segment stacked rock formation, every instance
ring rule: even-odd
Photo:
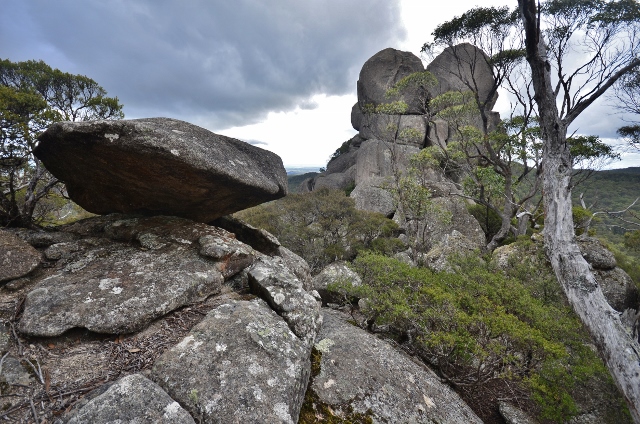
[[[447,48],[425,68],[437,79],[436,85],[425,87],[408,87],[390,98],[387,91],[406,76],[426,71],[421,60],[414,54],[387,48],[372,56],[363,66],[357,83],[358,101],[352,108],[351,119],[353,128],[360,132],[341,148],[344,152],[329,162],[325,172],[302,183],[300,191],[311,191],[325,187],[343,190],[353,189],[350,194],[358,209],[379,212],[389,217],[395,217],[402,226],[402,220],[397,215],[398,205],[388,188],[393,180],[409,168],[411,157],[425,147],[436,145],[446,146],[453,134],[445,121],[435,118],[429,108],[429,100],[445,92],[476,90],[490,120],[489,125],[494,127],[500,115],[491,111],[497,99],[492,72],[483,52],[469,43]],[[427,244],[433,248],[425,254],[425,262],[437,270],[446,268],[446,255],[454,251],[480,249],[485,245],[484,234],[476,221],[467,211],[463,200],[457,196],[460,192],[456,185],[440,173],[433,171],[427,182],[435,205],[453,217],[448,224],[434,216],[423,216],[421,228],[429,227]],[[408,106],[402,115],[370,112],[378,106],[400,100]],[[479,113],[473,122],[480,127],[482,123]]]
[[[321,411],[334,411],[336,418],[349,419],[352,414],[378,422],[435,421],[446,423],[481,423],[468,406],[430,371],[364,331],[345,323],[347,318],[331,313],[321,334],[323,315],[319,294],[312,290],[308,264],[268,234],[224,215],[235,209],[284,195],[287,185],[279,157],[180,121],[159,118],[131,121],[56,124],[42,136],[36,153],[55,176],[66,182],[71,197],[90,210],[107,214],[60,227],[56,231],[0,230],[0,316],[10,327],[0,328],[0,337],[3,416],[22,422],[91,423],[122,422],[167,423],[222,422],[297,423],[301,410],[314,416]],[[352,374],[341,372],[346,364]]]

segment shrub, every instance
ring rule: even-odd
[[[532,397],[537,405],[534,411],[542,419],[560,422],[570,419],[578,411],[574,399],[577,385],[596,375],[608,382],[606,369],[595,353],[585,346],[589,339],[579,320],[561,299],[542,299],[536,292],[545,282],[523,284],[519,280],[501,272],[479,258],[468,257],[456,262],[456,273],[436,273],[424,268],[411,267],[401,261],[368,252],[359,256],[352,265],[362,278],[363,284],[356,287],[337,287],[333,288],[367,300],[363,309],[366,325],[373,331],[385,331],[436,369],[440,376],[460,391],[471,390],[478,393],[503,381],[502,388],[509,386],[519,387],[523,402]],[[530,273],[528,280],[546,276]]]
[[[336,260],[350,260],[363,250],[373,249],[384,254],[391,254],[405,248],[396,237],[399,226],[393,221],[378,213],[357,210],[353,199],[347,197],[343,191],[322,189],[310,193],[290,195],[282,199],[239,212],[235,215],[251,224],[268,231],[277,237],[282,244],[305,259],[309,264],[313,272],[319,272],[323,267]]]

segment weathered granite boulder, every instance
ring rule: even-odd
[[[412,53],[404,52],[391,48],[387,48],[377,53],[365,62],[361,70],[357,84],[358,102],[361,110],[366,105],[372,105],[376,106],[390,101],[386,93],[393,85],[403,78],[413,73],[424,71],[424,67],[420,59]],[[396,100],[404,100],[409,107],[407,114],[422,114],[424,105],[421,104],[426,94],[412,90],[406,90]]]
[[[448,259],[451,255],[458,255],[463,256],[471,254],[474,250],[479,249],[480,246],[469,239],[456,230],[454,230],[449,234],[444,234],[442,239],[435,243],[435,246],[426,253],[423,257],[425,265],[436,271],[452,271]]]
[[[462,43],[455,46],[448,47],[431,62],[426,69],[432,73],[439,82],[431,89],[432,98],[449,91],[465,91],[472,90],[477,92],[481,102],[487,102],[485,108],[488,112],[493,108],[498,96],[494,89],[495,81],[493,77],[492,70],[488,62],[488,56],[480,49],[468,43]]]
[[[23,315],[17,328],[25,334],[39,336],[55,336],[75,327],[83,327],[95,332],[116,334],[127,333],[141,329],[154,319],[184,305],[201,300],[220,291],[222,282],[254,262],[254,250],[237,240],[232,234],[218,228],[176,217],[131,218],[116,215],[91,219],[67,228],[67,231],[87,230],[94,225],[103,229],[99,237],[89,236],[77,241],[52,245],[44,252],[48,259],[58,261],[50,272],[39,277],[34,288],[27,294]]]
[[[375,139],[364,141],[358,151],[356,162],[356,172],[355,181],[356,185],[367,182],[374,177],[381,177],[394,176],[394,171],[405,171],[409,166],[409,162],[412,155],[420,151],[419,147],[414,146],[402,145],[391,143]]]
[[[249,286],[252,292],[266,301],[272,309],[278,313],[287,323],[295,335],[299,337],[310,348],[322,324],[321,317],[319,313],[320,306],[318,300],[310,293],[305,290],[302,283],[282,262],[272,258],[262,258],[248,269]]]
[[[468,212],[465,201],[453,195],[449,196],[440,196],[432,198],[432,202],[446,214],[450,214],[450,220],[441,221],[438,214],[432,217],[427,216],[424,221],[429,228],[428,233],[433,245],[439,241],[444,240],[445,235],[450,235],[456,230],[468,240],[470,249],[482,248],[485,244],[485,235],[476,219]]]
[[[345,172],[335,173],[329,173],[325,175],[322,174],[315,177],[314,186],[314,190],[318,190],[322,188],[326,188],[336,190],[344,190],[355,185],[356,166],[354,165]]]
[[[331,160],[327,165],[326,174],[337,173],[344,173],[349,169],[356,164],[357,155],[358,151],[356,147],[348,152],[344,153],[337,157]]]
[[[622,312],[627,308],[637,309],[639,297],[638,289],[629,275],[619,267],[607,270],[599,269],[594,269],[594,275],[599,286],[600,286],[607,301],[613,309]]]
[[[376,114],[365,114],[361,120],[360,131],[360,135],[366,139],[376,139],[401,144],[412,145],[422,149],[426,141],[428,126],[428,121],[425,115],[398,115]]]
[[[86,401],[69,415],[66,424],[80,424],[84,423],[101,424],[123,423],[150,424],[162,423],[171,424],[196,424],[191,415],[184,409],[156,384],[140,374],[133,374],[124,377],[113,384],[103,386],[96,391],[99,393],[89,394],[92,399]]]
[[[583,238],[578,238],[578,245],[582,254],[585,259],[594,269],[607,270],[615,268],[617,265],[616,260],[613,253],[604,247],[604,245],[597,238],[591,237],[585,237]]]
[[[339,303],[345,300],[339,293],[336,293],[328,289],[328,285],[336,283],[343,283],[350,284],[353,286],[357,286],[361,284],[361,279],[359,275],[348,267],[346,263],[342,262],[335,262],[328,265],[318,274],[313,279],[313,287],[320,295],[324,303]]]
[[[360,131],[360,126],[364,115],[360,107],[359,103],[357,103],[352,107],[351,116],[351,122],[352,126],[356,131]]]
[[[385,187],[389,186],[389,181],[381,177],[371,177],[368,181],[361,183],[351,192],[350,197],[354,199],[356,209],[380,213],[388,217],[392,217],[396,209],[396,203],[392,194]]]
[[[304,342],[291,332],[286,323],[261,300],[232,302],[215,308],[178,344],[164,353],[156,362],[150,377],[202,423],[296,423],[310,373],[309,351]]]
[[[41,254],[33,247],[15,235],[4,230],[0,230],[0,282],[4,282],[22,277],[36,269],[40,262],[41,258]]]
[[[150,118],[134,120],[78,122],[62,122],[52,125],[39,138],[39,143],[34,153],[54,175],[65,183],[70,197],[88,211],[99,214],[118,213],[149,215],[174,215],[202,222],[209,222],[218,217],[284,196],[287,192],[287,177],[280,158],[275,154],[235,139],[215,134],[186,122],[165,118]]]
[[[336,416],[345,416],[351,412],[368,416],[373,422],[408,423],[436,422],[441,424],[478,423],[482,422],[464,402],[431,371],[381,340],[359,328],[345,322],[339,312],[323,309],[324,325],[318,336],[315,347],[322,357],[314,359],[319,362],[319,373],[314,376],[310,388],[317,397],[317,402],[325,403]]]
[[[431,121],[430,120],[429,125],[427,139],[427,144],[430,146],[438,146],[444,149],[446,145],[449,138],[449,127],[447,122],[441,119],[435,119]]]
[[[591,237],[582,237],[578,239],[578,245],[582,254],[587,262],[592,266],[596,280],[601,288],[605,297],[610,305],[617,311],[622,312],[627,308],[637,309],[639,297],[638,289],[631,278],[625,271],[618,267],[613,253],[606,248],[598,239]]]

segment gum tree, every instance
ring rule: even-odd
[[[52,68],[42,61],[28,61],[15,63],[8,60],[0,60],[0,226],[30,227],[38,221],[37,205],[57,188],[59,193],[63,192],[59,181],[49,174],[32,152],[36,144],[36,136],[54,122],[65,120],[70,121],[82,121],[100,119],[120,119],[124,117],[122,107],[117,97],[108,97],[106,91],[93,80],[85,76],[67,73]]]
[[[573,168],[570,145],[567,141],[569,128],[576,118],[604,94],[620,79],[634,70],[640,63],[640,6],[635,0],[602,1],[594,0],[558,0],[541,3],[531,0],[518,0],[522,20],[521,24],[525,35],[526,57],[531,73],[543,143],[543,181],[545,220],[544,240],[547,255],[569,301],[587,328],[626,400],[634,420],[640,423],[640,346],[627,335],[616,313],[607,302],[589,266],[582,256],[576,242],[572,218],[571,180]]]

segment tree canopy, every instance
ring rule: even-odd
[[[71,74],[52,68],[42,61],[12,62],[8,59],[0,60],[0,226],[30,226],[40,221],[43,217],[38,212],[38,202],[52,194],[52,190],[60,186],[58,180],[48,173],[32,153],[37,142],[36,137],[52,123],[60,121],[82,121],[100,119],[120,119],[124,117],[121,105],[117,97],[108,97],[106,92],[97,82],[85,76]],[[64,194],[63,190],[59,189],[57,194]]]

